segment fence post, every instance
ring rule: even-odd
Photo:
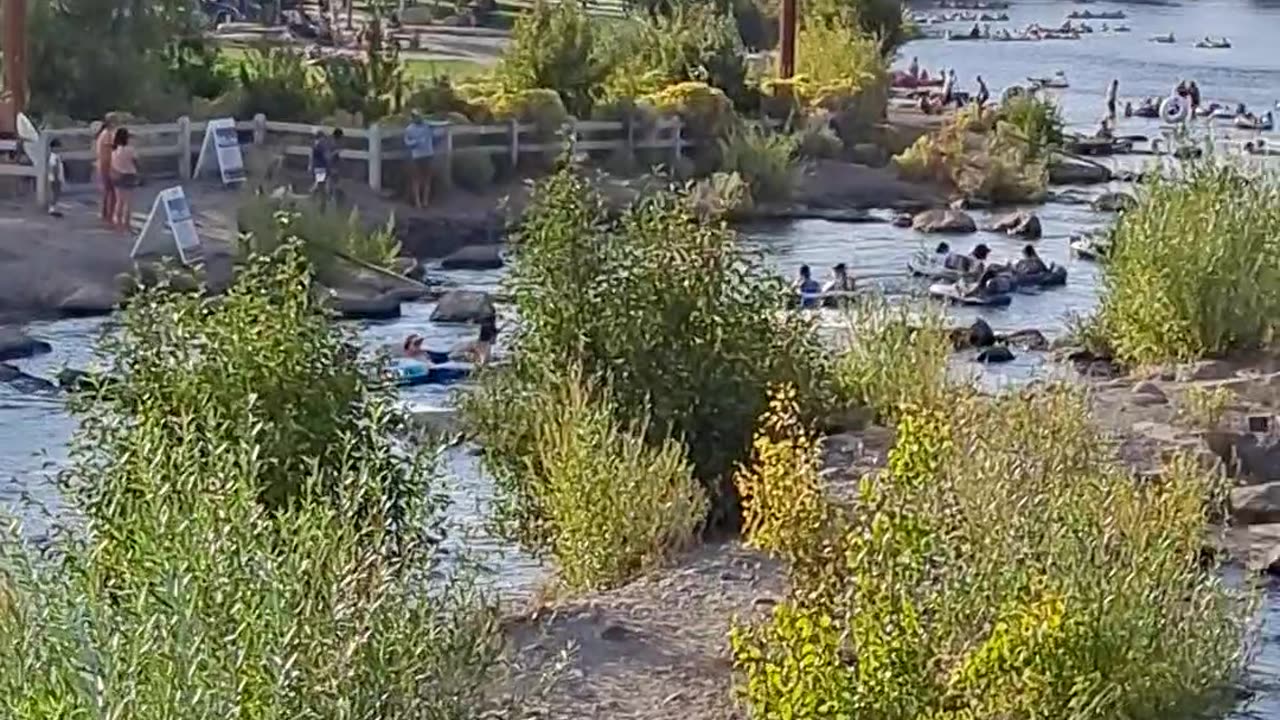
[[[178,157],[178,172],[180,180],[187,181],[192,179],[191,138],[191,124],[189,116],[183,116],[177,119],[178,131],[177,145]]]
[[[49,206],[50,191],[49,168],[50,148],[48,131],[38,133],[38,138],[34,149],[33,162],[36,175],[35,182],[37,203],[42,210]]]
[[[453,126],[451,123],[445,126],[444,141],[444,174],[443,183],[446,189],[451,190],[453,187],[453,171],[454,149]]]
[[[671,170],[674,176],[677,172],[678,162],[682,155],[682,124],[681,120],[678,116],[673,118],[672,131],[672,156],[671,161],[672,165]]]
[[[634,157],[635,151],[635,111],[629,111],[625,117],[626,129],[626,148],[630,156]]]
[[[562,127],[562,131],[567,159],[572,163],[576,152],[577,132],[576,119],[571,117],[565,123]]]
[[[375,122],[368,129],[368,182],[370,189],[376,192],[380,192],[382,188],[382,128],[380,124]]]
[[[510,163],[513,170],[518,167],[519,151],[519,123],[517,119],[513,118],[509,121],[510,127]]]
[[[259,113],[253,117],[253,141],[255,145],[261,145],[265,143],[266,139],[266,124],[267,120],[265,114]]]

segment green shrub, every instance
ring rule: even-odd
[[[754,125],[738,125],[725,139],[720,141],[721,167],[724,172],[737,173],[748,183],[753,199],[758,202],[787,200],[792,196],[797,179],[797,157],[800,139],[794,134],[768,132]]]
[[[308,293],[309,270],[296,244],[269,258],[255,258],[219,303],[165,289],[144,290],[131,301],[116,335],[104,341],[113,385],[82,395],[72,403],[81,421],[63,486],[77,523],[55,534],[47,553],[37,552],[7,530],[0,541],[0,685],[7,713],[14,720],[79,717],[171,718],[178,707],[196,717],[294,717],[467,718],[482,708],[501,652],[496,613],[439,563],[435,535],[443,507],[420,453],[402,454],[392,444],[404,421],[392,396],[369,389],[367,371],[349,350],[355,339],[336,329]]]
[[[1215,430],[1221,423],[1228,409],[1236,399],[1232,391],[1223,387],[1208,387],[1193,385],[1184,390],[1177,409],[1179,419],[1192,427],[1205,430]]]
[[[737,219],[747,216],[755,207],[751,187],[738,172],[715,172],[692,183],[686,196],[690,208],[698,217],[708,221]]]
[[[794,381],[809,403],[825,402],[827,376],[824,357],[807,318],[777,312],[785,293],[778,275],[740,247],[734,233],[720,224],[701,224],[677,197],[659,196],[617,216],[606,211],[602,198],[581,178],[565,170],[538,185],[517,237],[507,281],[522,322],[512,342],[514,359],[503,375],[503,391],[468,397],[462,407],[485,451],[484,460],[497,477],[500,493],[514,498],[505,519],[508,533],[524,541],[539,522],[537,508],[520,499],[520,475],[529,473],[527,459],[535,450],[527,407],[547,369],[581,365],[587,379],[612,386],[617,417],[624,427],[648,418],[647,439],[657,446],[671,438],[681,439],[712,503],[712,522],[737,520],[737,501],[728,476],[749,446],[754,419],[765,405],[767,385],[776,381]]]
[[[593,387],[576,368],[549,376],[539,387],[544,394],[534,406],[533,429],[536,454],[528,458],[527,489],[546,516],[551,555],[555,558],[560,579],[571,589],[584,589],[611,585],[625,580],[689,544],[706,513],[706,498],[678,441],[669,439],[650,446],[644,439],[646,422],[622,427],[611,390]]]
[[[1043,98],[1027,93],[1013,95],[1003,100],[998,111],[999,122],[1007,123],[1016,131],[1018,138],[1028,142],[1028,159],[1035,160],[1047,155],[1050,149],[1061,147],[1063,140],[1064,121],[1056,104],[1050,98]]]
[[[942,400],[946,387],[947,361],[951,351],[941,314],[936,312],[918,312],[906,305],[892,306],[880,296],[864,296],[846,309],[847,328],[835,364],[836,390],[841,400],[848,405],[871,408],[881,420],[894,420],[903,407],[936,407]]]
[[[1257,176],[1238,166],[1207,162],[1145,184],[1137,207],[1121,215],[1111,234],[1111,252],[1103,269],[1103,293],[1091,334],[1104,339],[1120,361],[1136,365],[1185,360],[1267,345],[1274,341],[1280,310],[1280,186],[1272,175]]]
[[[336,207],[321,208],[310,201],[294,202],[255,194],[244,198],[239,207],[237,221],[241,235],[238,240],[238,255],[242,260],[256,254],[270,254],[294,237],[303,241],[303,248],[321,281],[335,280],[337,253],[388,269],[394,269],[401,249],[395,229],[395,217],[390,217],[385,225],[372,229],[367,227],[356,208],[346,212]]]
[[[695,138],[710,139],[724,137],[735,126],[737,119],[731,103],[722,91],[705,83],[689,81],[675,84],[643,99],[650,104],[663,116],[678,115],[688,130]]]
[[[302,53],[286,48],[264,46],[250,49],[241,63],[238,72],[242,104],[236,116],[246,118],[260,113],[273,120],[300,122],[312,121],[326,114],[328,108],[312,87],[312,77]]]
[[[500,60],[495,72],[504,89],[509,92],[550,88],[558,92],[568,112],[577,117],[588,117],[598,89],[608,70],[601,57],[603,50],[598,45],[596,23],[581,5],[573,3],[552,3],[538,0],[530,10],[520,16],[515,25],[509,45]]]
[[[792,565],[794,594],[760,625],[735,628],[731,641],[752,714],[760,717],[1017,718],[1203,717],[1228,706],[1243,667],[1248,604],[1202,561],[1207,512],[1221,510],[1223,478],[1205,475],[1191,458],[1175,457],[1156,481],[1136,482],[1115,460],[1088,418],[1085,397],[1063,388],[993,399],[964,394],[932,409],[903,409],[886,471],[861,479],[855,495],[839,506],[813,510],[812,493],[787,493],[787,486],[812,486],[813,480],[790,480],[775,461],[748,477],[756,483],[778,482],[780,487],[744,487],[744,498],[770,498],[772,517],[828,518],[788,525],[785,533],[758,539],[777,553],[791,546],[821,561]],[[775,455],[806,436],[802,426],[774,442]],[[809,444],[810,461],[794,465],[807,475],[817,462]],[[778,507],[794,495],[803,508]]]
[[[453,177],[458,186],[473,192],[481,192],[492,187],[496,174],[495,162],[490,154],[478,152],[468,153],[455,153],[452,162]]]

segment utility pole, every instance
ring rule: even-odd
[[[780,79],[790,79],[795,73],[796,10],[796,0],[782,0],[780,19],[780,52],[779,73]]]
[[[0,21],[3,25],[3,72],[4,90],[0,97],[0,132],[16,133],[16,122],[18,114],[24,112],[27,95],[26,46],[26,14],[27,0],[0,0]]]

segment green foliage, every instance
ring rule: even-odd
[[[256,254],[269,254],[295,237],[303,242],[303,248],[321,280],[333,280],[337,269],[335,265],[338,253],[387,269],[394,269],[401,250],[395,229],[395,220],[393,216],[382,226],[371,229],[363,222],[356,208],[346,212],[334,206],[323,209],[310,201],[296,202],[275,199],[262,194],[245,197],[238,210],[238,226],[241,233],[238,243],[238,254],[242,260]]]
[[[892,159],[903,178],[919,181],[935,182],[950,187],[967,196],[983,198],[993,202],[1014,202],[1037,201],[1044,197],[1048,182],[1048,170],[1040,146],[1029,145],[1010,123],[999,122],[999,111],[984,111],[973,104],[956,113],[937,131],[920,137],[914,144]]]
[[[1174,457],[1157,480],[1137,483],[1114,459],[1088,418],[1086,398],[1066,388],[994,399],[959,394],[932,408],[901,408],[887,470],[861,479],[856,495],[839,505],[814,497],[817,457],[803,426],[776,422],[777,408],[764,424],[792,430],[757,444],[757,466],[743,491],[748,517],[801,518],[802,522],[752,525],[752,541],[785,557],[811,560],[792,564],[793,596],[760,625],[737,627],[730,638],[752,715],[763,717],[869,717],[893,719],[1200,717],[1223,709],[1242,670],[1244,632],[1251,607],[1201,561],[1207,514],[1220,510],[1225,488],[1221,476],[1203,474],[1192,457]],[[778,457],[793,464],[800,478],[788,478]],[[783,528],[785,543],[762,531]]]
[[[312,77],[302,53],[286,48],[264,46],[250,49],[238,68],[241,98],[239,117],[251,117],[260,113],[270,118],[299,122],[311,121],[323,116],[327,108],[313,88]]]
[[[534,89],[553,89],[558,92],[567,111],[577,117],[587,117],[595,100],[596,89],[609,71],[602,59],[596,24],[583,7],[575,3],[554,3],[538,0],[530,10],[519,17],[513,30],[510,44],[500,60],[496,74],[504,89],[510,92]]]
[[[496,175],[496,170],[493,157],[486,153],[471,152],[455,154],[452,164],[452,169],[455,182],[464,189],[474,192],[482,192],[492,186]]]
[[[999,121],[1008,124],[1020,138],[1028,142],[1028,158],[1034,161],[1046,156],[1050,149],[1062,147],[1064,123],[1057,105],[1049,98],[1043,98],[1027,93],[1011,95],[1001,103],[998,111]]]
[[[731,103],[722,91],[705,83],[689,81],[667,87],[645,98],[661,115],[675,115],[680,117],[689,132],[700,138],[711,139],[723,137],[733,129],[737,122]]]
[[[690,208],[698,217],[708,221],[740,219],[746,216],[754,209],[755,205],[752,195],[752,188],[738,172],[715,172],[694,182],[689,187],[686,197]]]
[[[754,420],[766,403],[766,387],[774,381],[793,381],[810,404],[825,401],[827,367],[808,319],[777,310],[786,294],[779,278],[755,256],[745,253],[731,230],[718,223],[700,223],[676,197],[658,196],[618,215],[607,212],[602,199],[583,178],[564,171],[540,183],[526,212],[514,249],[508,283],[522,322],[512,343],[514,360],[493,382],[502,389],[464,399],[464,412],[485,451],[484,460],[495,475],[506,505],[503,520],[507,533],[527,542],[538,537],[539,510],[522,495],[530,471],[527,459],[537,451],[528,410],[547,371],[580,364],[587,379],[613,388],[615,414],[624,427],[647,418],[646,439],[657,447],[672,437],[681,440],[712,502],[712,522],[737,521],[737,499],[728,476],[748,449]]]
[[[455,112],[471,119],[476,113],[478,108],[463,98],[448,76],[437,76],[417,86],[404,103],[406,108],[420,110],[425,116],[442,117]]]
[[[739,174],[749,185],[753,199],[757,202],[788,200],[792,194],[797,180],[797,158],[799,146],[799,137],[793,134],[768,132],[755,125],[738,125],[720,144],[722,171]]]
[[[1178,418],[1192,427],[1207,430],[1216,429],[1221,423],[1228,409],[1235,400],[1234,392],[1224,387],[1209,387],[1193,385],[1185,389],[1178,405]]]
[[[544,516],[550,554],[555,558],[560,579],[572,589],[596,588],[621,582],[688,545],[706,514],[706,496],[693,475],[682,445],[672,438],[649,446],[644,437],[647,421],[638,421],[624,428],[610,389],[594,387],[576,367],[547,377],[538,387],[540,394],[531,409],[535,454],[527,458],[527,491]]]
[[[324,79],[337,109],[360,115],[369,122],[376,121],[398,109],[403,95],[405,67],[399,56],[398,42],[387,43],[377,21],[366,26],[366,37],[362,56],[358,58],[337,55],[327,58],[323,63]]]
[[[908,39],[903,24],[904,4],[899,0],[813,0],[805,9],[803,19],[804,25],[817,25],[840,26],[856,29],[857,34],[875,41],[878,53],[888,59]]]
[[[1145,183],[1137,207],[1121,215],[1111,233],[1111,252],[1103,269],[1103,294],[1090,334],[1103,339],[1121,362],[1138,365],[1187,360],[1272,344],[1275,338],[1280,307],[1280,185],[1272,175],[1256,175],[1241,167],[1209,161]]]
[[[218,45],[203,37],[186,37],[172,40],[165,45],[164,54],[170,76],[179,88],[185,89],[192,97],[210,99],[217,98],[230,90],[235,78],[222,62]]]
[[[496,612],[438,562],[436,539],[443,507],[421,454],[396,451],[392,436],[405,425],[393,397],[368,388],[368,371],[349,350],[354,339],[336,329],[310,297],[306,260],[294,244],[270,258],[256,258],[219,302],[162,288],[141,291],[128,305],[117,333],[103,341],[113,385],[82,395],[72,403],[81,421],[62,486],[78,522],[54,534],[47,552],[38,552],[7,530],[0,543],[0,687],[8,717],[18,720],[82,717],[172,718],[177,707],[195,717],[293,717],[468,718],[481,709],[501,651]]]
[[[950,348],[942,315],[936,312],[916,312],[906,305],[892,306],[879,295],[860,298],[846,309],[847,331],[835,364],[836,389],[841,400],[848,405],[871,408],[881,420],[894,420],[903,407],[935,407],[942,402],[946,389],[946,371]]]

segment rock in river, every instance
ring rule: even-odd
[[[114,285],[114,278],[112,287],[97,287],[90,285],[82,286],[57,304],[57,309],[62,315],[68,317],[92,317],[110,314],[119,306],[120,292]]]
[[[452,290],[441,297],[431,315],[431,320],[437,322],[470,323],[479,323],[496,318],[496,312],[491,298],[487,293],[467,290]]]
[[[51,347],[48,343],[30,337],[17,328],[0,328],[0,362],[5,361],[30,357],[34,355],[50,352]]]
[[[1275,523],[1280,523],[1280,481],[1235,488],[1230,492],[1230,503],[1234,517],[1239,523],[1247,525]]]
[[[912,228],[920,232],[931,233],[966,234],[976,232],[977,228],[973,219],[963,211],[948,209],[936,209],[925,211],[915,216],[912,222]]]
[[[331,299],[332,306],[346,319],[392,319],[400,317],[401,313],[400,309],[401,299],[396,293],[383,293],[376,295],[363,295],[341,290],[335,290]]]
[[[56,386],[44,379],[29,375],[11,365],[0,363],[0,383],[5,383],[23,392],[48,392],[56,390]]]
[[[1050,183],[1056,185],[1083,184],[1092,184],[1109,182],[1113,176],[1109,169],[1101,165],[1070,161],[1052,163],[1049,168]]]
[[[998,218],[989,229],[994,232],[1002,232],[1009,235],[1030,240],[1040,239],[1042,235],[1042,227],[1040,219],[1034,213],[1016,212]]]
[[[475,245],[463,247],[450,254],[441,261],[441,268],[446,269],[465,269],[480,270],[499,269],[503,267],[503,261],[501,255],[502,246],[495,244]]]
[[[1121,212],[1129,210],[1136,206],[1137,201],[1132,195],[1122,192],[1112,192],[1108,193],[1104,193],[1092,201],[1091,206],[1094,211],[1101,212]]]
[[[1015,359],[1015,355],[1011,352],[1007,346],[999,345],[995,345],[979,352],[976,358],[976,362],[987,364],[993,364],[1009,362]]]

